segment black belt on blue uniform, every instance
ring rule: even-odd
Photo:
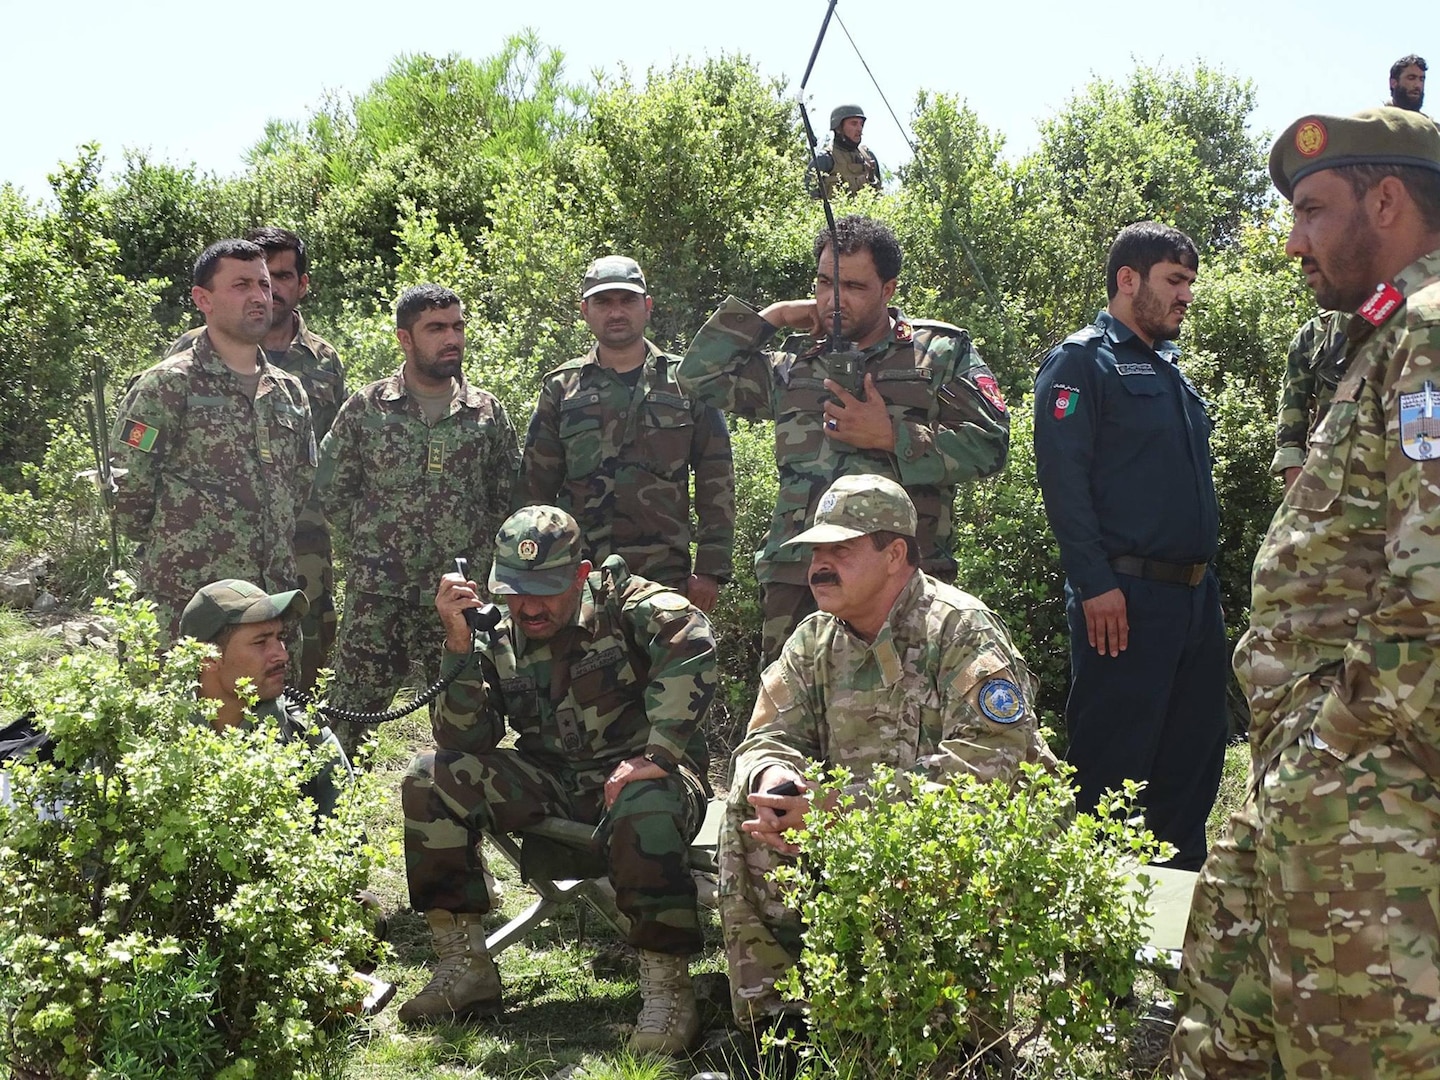
[[[1121,556],[1110,559],[1110,566],[1117,573],[1165,583],[1186,585],[1193,588],[1202,582],[1209,567],[1209,563],[1174,563],[1134,556]]]

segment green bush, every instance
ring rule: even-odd
[[[56,1077],[156,1076],[277,1078],[314,1075],[345,1049],[344,1015],[361,997],[349,973],[371,944],[355,895],[377,853],[363,840],[361,821],[374,814],[380,796],[372,778],[359,779],[334,816],[318,824],[299,787],[323,762],[302,739],[281,744],[272,726],[215,733],[207,723],[215,706],[195,697],[198,668],[210,648],[185,639],[161,660],[151,605],[128,602],[129,586],[121,582],[122,602],[95,605],[117,624],[118,656],[87,649],[48,665],[10,661],[0,692],[0,717],[31,712],[56,741],[55,762],[19,764],[11,770],[14,803],[0,811],[0,1052],[14,1067]]]
[[[1132,819],[1136,786],[1103,801],[1094,815],[1076,814],[1073,791],[1063,777],[1028,764],[1016,785],[963,778],[906,795],[908,778],[882,770],[858,794],[839,794],[839,814],[812,810],[802,837],[800,863],[784,872],[805,924],[799,963],[789,974],[784,993],[809,1001],[811,1049],[830,1075],[861,1077],[950,1077],[980,1061],[1000,1063],[1003,1076],[1023,1054],[1026,1075],[1054,1075],[1080,1051],[1101,1057],[1119,1051],[1122,1041],[1101,1038],[1105,1025],[1125,1027],[1131,1018],[1114,1004],[1131,992],[1138,969],[1136,955],[1145,938],[1145,905],[1153,885],[1136,867],[1162,854],[1156,841]],[[850,778],[841,773],[829,791],[845,790]],[[1100,1075],[1115,1075],[1116,1061],[1102,1061]]]

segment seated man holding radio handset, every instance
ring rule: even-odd
[[[708,756],[701,727],[716,689],[715,643],[707,618],[680,593],[631,574],[619,555],[592,569],[575,518],[554,506],[530,506],[511,515],[499,529],[488,586],[508,610],[494,631],[480,634],[472,657],[466,612],[482,607],[478,584],[453,573],[441,579],[435,602],[446,635],[442,676],[464,667],[439,701],[433,717],[435,748],[416,756],[402,782],[407,876],[411,905],[429,921],[439,962],[429,985],[400,1009],[402,1022],[417,1023],[493,1015],[501,1010],[501,982],[485,944],[482,916],[492,908],[475,848],[482,830],[517,831],[549,815],[600,825],[617,906],[630,922],[629,943],[638,949],[643,1006],[629,1046],[636,1052],[683,1053],[695,1039],[699,1025],[687,959],[701,948],[695,886],[686,853],[705,816]],[[498,748],[508,726],[519,735],[514,748]]]
[[[846,767],[861,781],[879,764],[937,780],[967,772],[983,780],[1014,778],[1023,762],[1055,761],[1038,728],[1031,697],[1032,677],[998,618],[978,599],[920,570],[915,506],[901,485],[885,477],[864,474],[840,477],[819,500],[812,527],[786,543],[812,545],[807,576],[819,610],[802,621],[764,675],[747,734],[732,757],[732,784],[720,844],[720,904],[735,1017],[742,1027],[756,1028],[779,1017],[788,1005],[775,991],[775,982],[796,961],[801,919],[781,902],[773,870],[799,850],[784,837],[787,829],[802,828],[809,786],[803,775],[812,763]]]

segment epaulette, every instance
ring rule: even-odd
[[[1070,344],[1087,345],[1104,338],[1105,332],[1102,328],[1092,323],[1082,328],[1064,339],[1061,346]]]
[[[565,370],[573,370],[583,367],[588,361],[588,355],[569,359],[548,372],[542,376],[542,381]]]
[[[815,339],[806,334],[791,334],[784,339],[778,351],[794,355],[798,357],[808,358],[820,354],[824,347],[825,339]]]
[[[949,335],[956,336],[963,335],[968,336],[968,331],[963,328],[942,321],[923,319],[905,319],[897,322],[897,338],[900,325],[904,324],[909,326],[912,330],[921,329],[932,331],[939,331]]]

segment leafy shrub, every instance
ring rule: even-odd
[[[1094,815],[1075,813],[1074,793],[1064,778],[1028,765],[1016,785],[962,778],[905,796],[904,778],[880,770],[860,794],[841,794],[838,815],[811,810],[799,865],[784,871],[805,923],[801,956],[783,992],[809,1001],[811,1046],[830,1074],[859,1077],[935,1077],[955,1075],[978,1060],[1010,1062],[1026,1054],[1026,1075],[1051,1075],[1078,1051],[1106,1053],[1101,1028],[1130,1019],[1112,1003],[1130,993],[1137,971],[1136,952],[1143,942],[1150,880],[1134,868],[1159,854],[1160,845],[1132,819],[1136,786],[1103,801]],[[833,783],[843,791],[850,778],[840,772]]]
[[[111,1075],[275,1078],[312,1075],[345,1046],[341,1017],[361,996],[347,974],[371,943],[355,895],[376,853],[362,838],[361,819],[374,813],[379,796],[373,779],[361,778],[333,817],[318,824],[298,789],[322,764],[321,756],[300,740],[282,744],[271,726],[215,733],[208,724],[215,706],[195,697],[198,668],[210,648],[186,639],[160,660],[151,605],[128,602],[129,586],[121,582],[122,602],[97,601],[96,609],[117,622],[118,657],[88,649],[45,666],[12,662],[0,688],[0,716],[31,712],[56,741],[55,762],[18,764],[11,771],[14,804],[0,808],[0,1049],[14,1067],[57,1077],[89,1077],[97,1064]]]

